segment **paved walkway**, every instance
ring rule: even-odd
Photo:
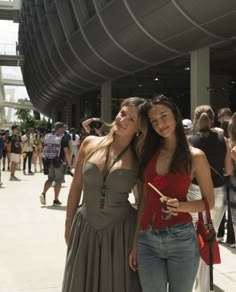
[[[66,176],[66,181],[61,191],[60,199],[64,204],[60,207],[52,207],[53,195],[53,189],[50,189],[47,196],[47,206],[40,206],[39,198],[43,184],[46,178],[43,174],[37,173],[33,176],[23,175],[21,171],[17,171],[16,175],[23,180],[18,182],[13,181],[9,181],[9,172],[2,172],[2,176],[3,186],[0,190],[0,292],[60,292],[62,282],[66,251],[66,246],[64,240],[64,225],[67,196],[71,180],[71,176]],[[221,245],[222,265],[215,265],[215,292],[236,292],[236,249],[231,249]]]

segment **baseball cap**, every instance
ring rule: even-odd
[[[192,129],[193,125],[192,121],[189,119],[186,119],[182,120],[182,122],[184,129]]]
[[[64,127],[64,123],[62,122],[56,122],[54,125],[54,129],[57,130]]]

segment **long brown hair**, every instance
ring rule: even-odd
[[[228,127],[229,140],[232,147],[236,145],[236,113],[234,113],[231,118],[229,122]]]
[[[172,112],[175,118],[176,123],[176,127],[175,131],[177,139],[177,143],[175,151],[170,166],[170,172],[174,173],[183,171],[183,169],[188,173],[190,173],[192,164],[192,160],[188,142],[187,141],[182,122],[182,119],[179,108],[177,107],[175,103],[163,95],[155,97],[151,100],[147,101],[142,107],[141,116],[141,129],[143,132],[145,137],[141,153],[140,166],[139,171],[140,179],[142,179],[144,170],[156,151],[161,147],[164,140],[164,138],[157,133],[153,128],[148,118],[148,113],[151,108],[155,105],[159,104],[164,105],[169,108]]]
[[[98,149],[104,148],[111,144],[114,140],[115,132],[114,133],[114,128],[115,122],[114,122],[110,125],[110,129],[107,135],[101,140],[93,147],[89,150],[84,160],[85,163]],[[140,131],[133,137],[131,143],[130,142],[131,149],[136,159],[139,159],[143,137],[143,133]],[[141,106],[141,105],[145,103],[145,99],[138,97],[129,97],[131,98],[126,98],[121,104],[120,109],[125,106],[130,107],[135,107],[138,109],[138,113],[140,112]],[[138,117],[138,123],[140,123],[140,117]]]

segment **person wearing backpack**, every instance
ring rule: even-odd
[[[54,198],[53,205],[56,206],[61,205],[61,203],[58,198],[59,198],[59,194],[61,189],[61,185],[64,181],[64,175],[66,162],[69,167],[71,167],[71,159],[69,147],[69,141],[64,134],[65,129],[63,122],[56,122],[54,125],[55,132],[47,134],[44,139],[43,159],[44,169],[44,173],[48,175],[48,178],[44,185],[43,191],[40,197],[40,201],[42,205],[46,205],[46,194],[49,188],[51,187],[53,182],[55,182],[54,189]]]

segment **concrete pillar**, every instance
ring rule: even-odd
[[[201,48],[201,49],[194,51],[191,52],[190,61],[191,59],[191,115],[193,116],[194,111],[196,107],[197,106],[203,104],[210,104],[210,90],[209,92],[210,84],[210,67],[209,52],[209,48]]]
[[[112,83],[111,81],[107,81],[103,83],[101,87],[101,117],[104,121],[109,122],[111,122],[112,108]]]

